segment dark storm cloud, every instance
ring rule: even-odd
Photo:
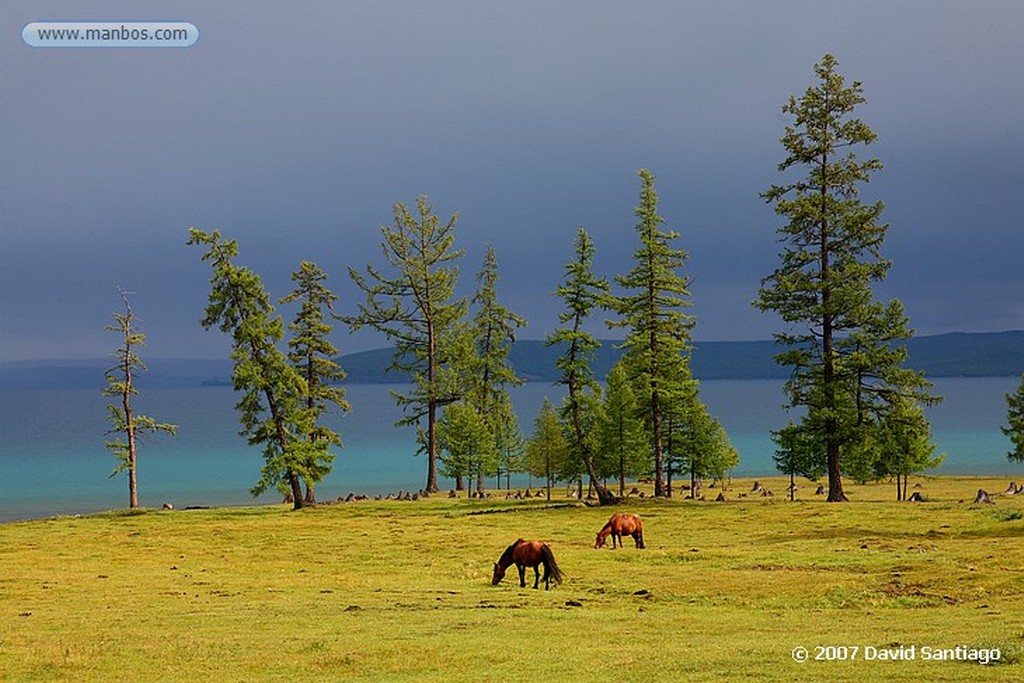
[[[223,335],[198,328],[209,275],[196,250],[184,247],[186,227],[218,228],[240,241],[242,260],[259,271],[276,295],[287,292],[289,272],[305,257],[327,269],[346,309],[356,298],[344,270],[379,259],[379,226],[390,221],[392,203],[427,193],[440,214],[460,213],[458,239],[468,252],[462,266],[464,290],[470,289],[487,241],[495,245],[501,266],[503,298],[531,321],[527,337],[542,337],[555,322],[559,304],[550,297],[571,251],[575,226],[584,225],[596,239],[598,268],[607,276],[629,268],[640,167],[656,172],[662,213],[689,252],[700,339],[763,339],[778,323],[750,308],[759,280],[775,266],[777,219],[757,195],[776,179],[784,100],[811,85],[813,63],[831,50],[847,78],[863,81],[869,102],[860,114],[880,135],[871,149],[887,166],[865,190],[865,198],[885,200],[891,229],[885,253],[896,262],[882,295],[903,298],[919,332],[1024,328],[1024,283],[1014,258],[1024,250],[1020,228],[1024,91],[1014,86],[1016,65],[1024,61],[1018,32],[1024,9],[1019,3],[647,2],[443,2],[180,3],[170,12],[166,3],[8,3],[0,20],[0,153],[0,358],[103,355],[111,344],[102,330],[118,304],[116,285],[134,292],[154,356],[221,354]],[[29,20],[122,18],[190,20],[203,32],[195,47],[184,50],[65,50],[28,48],[19,37]],[[338,340],[345,351],[375,345],[379,340],[359,335]]]

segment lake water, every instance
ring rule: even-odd
[[[108,477],[116,462],[105,446],[105,398],[93,390],[50,390],[46,391],[0,391],[0,521],[104,510],[127,506],[127,475]],[[180,424],[177,437],[157,436],[141,444],[138,472],[141,505],[158,508],[166,500],[179,508],[190,505],[234,505],[254,502],[247,491],[258,478],[262,460],[259,449],[247,446],[238,431],[234,392],[225,387],[185,389],[146,389],[136,400],[135,409],[162,421]],[[389,393],[391,387],[380,385],[347,386],[352,413],[334,418],[332,426],[341,432],[345,445],[337,454],[333,473],[317,488],[322,501],[353,492],[372,494],[422,489],[426,473],[426,458],[417,457],[414,430],[392,426],[399,414]],[[946,401],[929,411],[935,439],[947,458],[938,473],[1024,476],[1024,465],[1010,463],[1005,456],[1011,444],[999,429],[1006,419],[1005,394],[1015,391],[1019,378],[943,378],[935,381],[935,389]],[[735,476],[763,476],[776,474],[772,460],[773,446],[768,432],[785,424],[780,381],[719,380],[702,382],[702,396],[712,412],[723,422],[741,457]],[[562,390],[548,384],[534,383],[515,390],[513,396],[523,431],[528,433],[544,396],[558,403]],[[279,501],[277,494],[261,498],[258,502]],[[512,485],[525,486],[528,480],[519,478]],[[442,479],[442,488],[452,485]]]

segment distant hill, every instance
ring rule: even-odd
[[[1017,376],[1024,372],[1024,331],[994,333],[954,333],[914,338],[907,343],[911,367],[921,370],[929,377]],[[692,361],[693,374],[699,379],[787,379],[789,371],[775,363],[774,355],[780,350],[772,340],[755,341],[715,341],[695,343]],[[519,375],[530,381],[552,382],[558,378],[554,363],[561,351],[536,340],[519,340],[510,352],[510,362]],[[408,379],[399,373],[381,371],[390,364],[392,355],[390,348],[342,356],[341,362],[353,383],[404,382]],[[615,347],[619,342],[605,339],[596,355],[593,367],[597,377],[603,378],[623,352]]]
[[[907,343],[911,367],[922,370],[929,377],[961,377],[1016,376],[1024,372],[1024,330],[994,333],[956,333],[918,337]],[[716,341],[695,343],[692,367],[698,379],[785,379],[789,374],[772,360],[777,348],[771,340],[757,341]],[[105,385],[103,374],[111,363],[109,359],[52,360],[0,362],[0,390],[47,389],[99,389]],[[139,378],[140,387],[179,388],[229,384],[232,370],[231,360],[154,359],[146,361],[150,369]],[[392,349],[384,348],[341,356],[340,362],[348,375],[346,383],[359,384],[405,383],[409,379],[401,373],[386,370],[391,363]],[[557,377],[554,363],[560,351],[537,340],[520,340],[511,350],[510,361],[518,373],[529,381],[553,382]],[[597,353],[594,365],[595,375],[603,378],[621,354],[614,341],[604,341]]]
[[[48,360],[0,362],[0,389],[94,389],[98,392],[106,383],[104,377],[105,371],[113,365],[109,358],[76,360]],[[233,363],[228,359],[223,360],[181,359],[146,359],[147,370],[138,376],[139,387],[183,388],[201,386],[205,383],[221,383],[230,381]]]

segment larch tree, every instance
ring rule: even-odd
[[[475,310],[470,323],[475,347],[468,363],[468,373],[465,383],[468,388],[468,399],[488,423],[492,435],[495,439],[495,452],[500,453],[514,451],[515,431],[511,429],[514,417],[508,388],[522,385],[526,382],[517,375],[507,359],[518,330],[526,324],[526,320],[499,302],[497,287],[499,277],[497,260],[493,248],[487,245],[483,266],[476,276],[479,288],[470,301]],[[478,478],[477,489],[483,491],[483,481]]]
[[[620,319],[609,322],[610,327],[624,327],[628,331],[624,343],[626,364],[633,379],[641,384],[638,396],[648,426],[655,481],[655,497],[667,496],[664,466],[664,406],[681,399],[688,389],[690,342],[693,318],[684,311],[692,305],[687,278],[679,273],[687,257],[686,252],[672,245],[680,234],[660,228],[665,219],[658,215],[658,199],[654,186],[655,176],[644,168],[638,172],[641,182],[640,200],[635,212],[640,246],[634,251],[634,265],[630,273],[614,278],[625,293],[615,298],[613,307]]]
[[[776,448],[773,458],[777,469],[788,476],[790,480],[789,492],[791,501],[795,499],[796,477],[801,476],[816,482],[825,472],[822,454],[824,450],[823,444],[814,438],[820,433],[814,430],[809,430],[791,421],[780,430],[771,434],[776,444]]]
[[[1020,383],[1016,391],[1006,396],[1008,411],[1007,415],[1008,425],[1001,428],[1004,434],[1011,439],[1013,449],[1006,454],[1009,461],[1024,462],[1024,375],[1022,375]]]
[[[437,428],[438,448],[443,453],[442,462],[442,470],[446,476],[454,478],[463,476],[470,480],[474,478],[478,481],[476,493],[482,495],[484,490],[482,484],[484,476],[496,471],[498,459],[497,444],[489,420],[468,401],[459,401],[445,406]]]
[[[614,504],[620,501],[600,483],[595,466],[594,449],[593,410],[599,402],[600,389],[593,376],[592,363],[594,355],[601,344],[583,327],[595,308],[604,306],[609,293],[609,285],[605,279],[596,277],[592,270],[594,251],[593,242],[585,230],[580,226],[575,243],[575,258],[566,265],[563,279],[555,293],[565,302],[565,309],[559,316],[559,321],[563,326],[546,336],[545,344],[549,346],[557,345],[562,347],[562,354],[555,362],[560,374],[557,383],[565,386],[567,391],[561,411],[561,417],[569,434],[570,461],[577,457],[602,505]]]
[[[497,452],[497,488],[501,488],[501,475],[504,474],[506,479],[505,488],[509,489],[511,485],[510,481],[512,473],[525,471],[525,458],[526,440],[520,428],[518,417],[512,405],[511,398],[507,393],[495,408],[497,413],[489,418],[494,426]]]
[[[305,503],[315,503],[315,484],[330,473],[334,457],[330,450],[331,446],[342,447],[342,440],[338,433],[323,424],[323,416],[332,407],[344,415],[351,408],[345,398],[345,389],[337,385],[347,375],[334,359],[340,351],[328,340],[333,327],[327,320],[328,316],[335,317],[333,304],[337,297],[326,285],[327,274],[312,262],[303,261],[291,277],[297,288],[280,300],[281,305],[299,301],[300,307],[289,327],[291,337],[288,342],[288,358],[291,364],[305,379],[304,401],[310,423],[306,439],[312,447],[310,453],[312,460],[305,466],[310,475],[304,477],[306,488],[304,499]]]
[[[706,405],[699,399],[699,382],[690,379],[689,389],[684,388],[672,410],[667,413],[671,420],[666,431],[670,446],[667,451],[689,477],[691,494],[695,494],[698,482],[709,476],[721,483],[724,490],[727,475],[739,462],[738,452],[733,446],[724,427],[708,410]]]
[[[116,365],[105,372],[107,386],[101,391],[104,396],[120,398],[119,403],[107,405],[108,414],[107,419],[111,426],[109,434],[118,434],[115,439],[105,444],[120,462],[110,476],[126,471],[128,475],[129,508],[139,508],[137,473],[138,444],[141,438],[148,433],[164,432],[174,435],[178,426],[170,423],[158,423],[152,418],[134,412],[131,402],[132,397],[139,392],[134,382],[138,374],[147,369],[136,349],[145,345],[145,335],[139,330],[126,292],[121,291],[120,295],[125,307],[124,313],[113,313],[116,324],[105,328],[120,335],[120,347],[110,355],[116,361]],[[120,435],[126,439],[121,441]]]
[[[383,255],[387,264],[387,271],[368,265],[364,274],[350,267],[349,275],[366,296],[365,302],[358,305],[358,315],[344,318],[353,332],[367,326],[382,332],[396,347],[391,368],[409,374],[415,387],[408,393],[391,392],[406,415],[398,424],[415,425],[422,450],[427,455],[428,467],[425,490],[429,493],[438,492],[437,467],[438,451],[436,425],[443,407],[462,398],[463,391],[459,381],[463,358],[452,357],[465,347],[456,338],[467,310],[467,302],[454,296],[459,272],[456,262],[464,253],[454,248],[456,213],[443,223],[423,195],[416,199],[416,215],[401,201],[393,206],[393,225],[381,227]],[[420,424],[426,419],[426,430]]]
[[[316,480],[322,469],[310,467],[310,463],[322,461],[328,446],[326,441],[310,443],[305,437],[312,430],[312,416],[302,399],[307,393],[304,377],[290,364],[278,345],[284,337],[284,323],[275,310],[259,276],[249,268],[236,265],[233,261],[239,254],[236,240],[224,240],[218,229],[209,234],[193,227],[189,229],[188,244],[206,248],[201,260],[211,263],[211,291],[202,324],[206,330],[215,326],[232,337],[233,389],[243,395],[237,405],[243,434],[250,444],[263,446],[264,464],[259,481],[250,490],[256,496],[271,488],[286,489],[295,509],[305,507],[301,484],[302,479]]]
[[[878,474],[884,477],[895,477],[897,501],[907,500],[908,479],[910,475],[940,466],[944,458],[944,454],[935,455],[936,446],[932,438],[929,422],[926,418],[921,404],[907,396],[896,394],[893,398],[893,404],[879,431],[880,452],[876,467]]]
[[[608,472],[618,480],[620,497],[625,496],[626,477],[636,477],[646,473],[648,466],[648,442],[643,421],[639,414],[639,408],[624,365],[620,361],[614,365],[607,375],[604,399],[604,407],[598,427],[598,438]]]
[[[558,414],[545,396],[538,414],[533,423],[533,432],[526,444],[526,466],[529,473],[544,479],[547,500],[551,500],[551,488],[562,465],[567,449],[567,445]]]
[[[883,280],[892,264],[880,252],[888,226],[879,222],[883,203],[865,204],[860,197],[860,189],[882,165],[877,159],[859,160],[854,148],[875,142],[876,134],[853,113],[865,100],[860,82],[848,85],[836,69],[837,60],[827,54],[814,68],[817,80],[799,99],[791,97],[781,111],[794,117],[781,141],[787,153],[777,170],[792,177],[761,195],[787,223],[778,228],[779,241],[785,245],[778,269],[762,280],[755,307],[780,314],[787,330],[774,337],[786,349],[775,356],[778,363],[793,368],[785,389],[790,406],[805,409],[799,428],[813,433],[797,441],[821,444],[829,486],[828,501],[846,501],[842,485],[844,451],[854,451],[882,425],[897,393],[925,403],[939,400],[927,394],[928,384],[920,373],[901,366],[907,355],[902,342],[912,335],[898,300],[884,305],[873,300],[872,284]]]

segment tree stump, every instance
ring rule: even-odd
[[[983,489],[979,489],[976,496],[975,500],[973,502],[976,504],[982,503],[991,504],[995,504],[988,493]]]
[[[908,498],[908,502],[924,502],[924,499],[920,491],[916,491]]]

